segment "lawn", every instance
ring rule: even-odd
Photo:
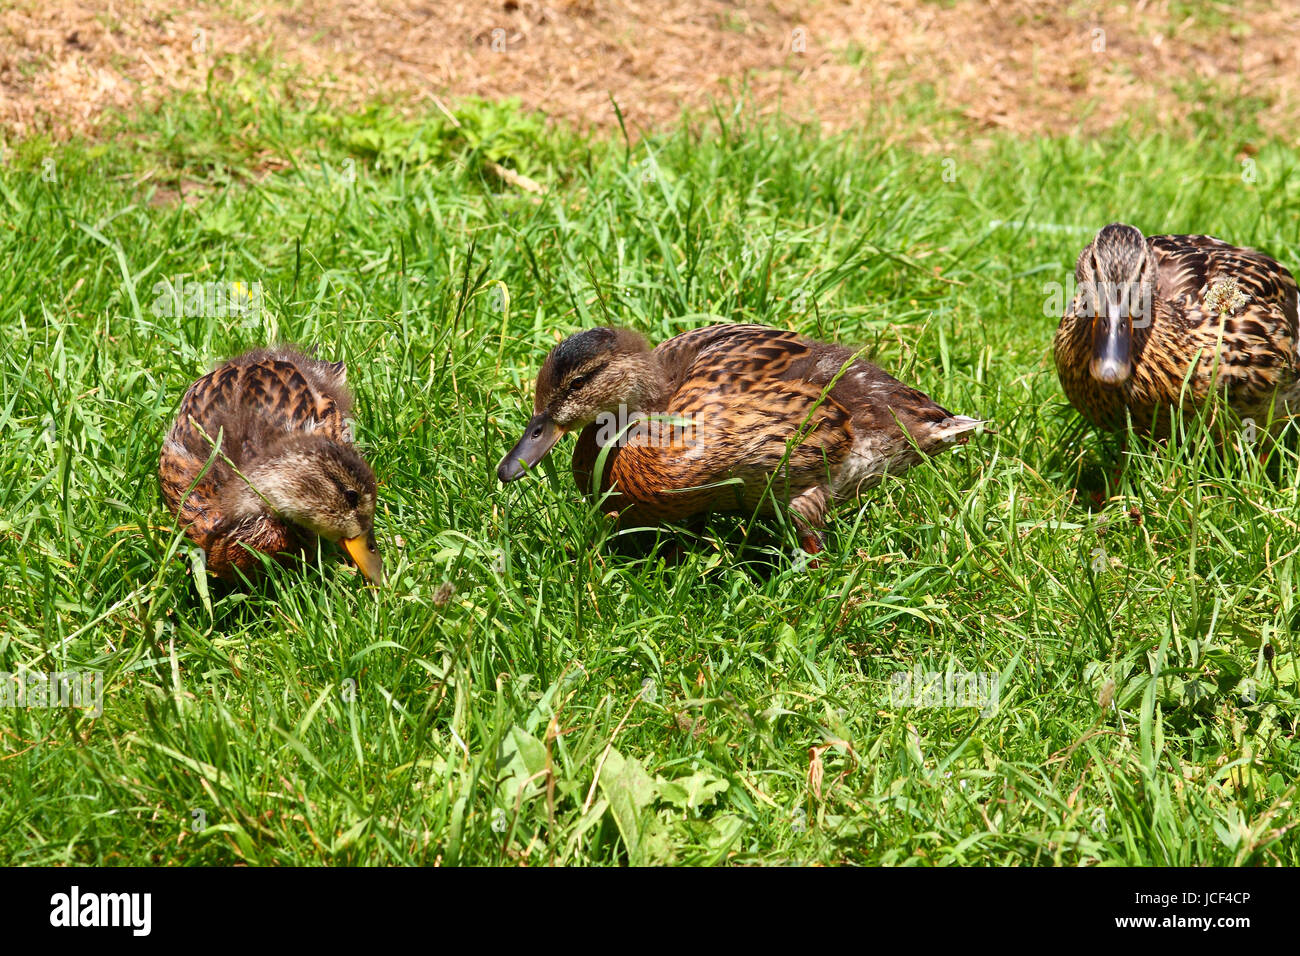
[[[419,124],[379,107],[349,114],[232,91],[178,97],[96,141],[8,143],[0,178],[0,671],[102,673],[102,710],[0,707],[0,862],[44,864],[1297,864],[1297,659],[1300,460],[1293,441],[1262,465],[1246,441],[1220,461],[1206,451],[1198,421],[1165,448],[1120,444],[1084,428],[1061,396],[1049,349],[1076,255],[1097,228],[1118,218],[1153,232],[1210,232],[1300,266],[1300,179],[1293,150],[1257,138],[1244,156],[1234,120],[1187,137],[1119,131],[1097,140],[996,136],[940,153],[753,118],[743,105],[637,141],[614,129],[586,139],[506,104],[465,103]],[[869,349],[882,367],[991,429],[840,512],[819,567],[807,568],[783,523],[722,516],[658,549],[616,530],[576,493],[564,442],[542,472],[503,488],[494,469],[531,413],[533,379],[548,349],[567,333],[605,323],[633,326],[654,341],[716,321],[758,321]],[[359,443],[381,481],[377,531],[390,582],[377,592],[328,549],[248,590],[208,583],[159,496],[155,470],[162,437],[188,384],[222,358],[271,341],[313,345],[349,366]],[[899,696],[900,681],[927,673],[974,675],[998,693],[981,708]],[[260,291],[259,312],[159,308],[175,282]]]

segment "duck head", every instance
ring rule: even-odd
[[[1076,265],[1076,281],[1082,303],[1079,314],[1090,318],[1092,343],[1089,373],[1098,383],[1108,387],[1119,387],[1129,380],[1134,370],[1134,329],[1145,330],[1152,321],[1156,267],[1146,239],[1138,229],[1122,223],[1114,223],[1103,228],[1081,254]]]
[[[375,543],[374,526],[377,481],[373,472],[357,452],[318,433],[292,437],[244,468],[248,483],[234,482],[223,508],[236,519],[268,509],[281,519],[320,538],[342,545],[366,578],[378,585],[383,583],[382,558]]]
[[[639,411],[657,399],[662,389],[662,372],[645,339],[631,330],[600,327],[577,333],[564,340],[548,354],[537,380],[533,414],[521,438],[499,464],[497,475],[504,484],[522,477],[526,470],[536,466],[566,433],[592,425],[602,414]]]

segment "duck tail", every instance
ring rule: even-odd
[[[944,444],[965,444],[969,439],[971,433],[977,431],[989,431],[986,421],[963,415],[955,415],[935,424],[931,432],[931,438],[936,448]]]

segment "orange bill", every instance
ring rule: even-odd
[[[342,539],[341,544],[366,578],[376,585],[382,586],[384,578],[382,558],[375,545],[373,535]]]

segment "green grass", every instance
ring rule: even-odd
[[[1295,737],[1300,463],[1286,450],[1265,470],[1248,455],[1214,462],[1194,436],[1159,452],[1136,447],[1110,500],[1092,505],[1118,453],[1065,406],[1051,366],[1047,282],[1065,283],[1088,232],[1118,217],[1152,231],[1205,231],[1256,246],[1300,267],[1300,183],[1291,151],[1263,143],[1255,183],[1243,183],[1234,143],[1214,138],[1002,141],[934,156],[717,114],[712,133],[584,142],[504,107],[469,104],[455,124],[401,122],[382,109],[347,117],[235,96],[178,100],[101,145],[9,144],[0,191],[0,669],[103,671],[104,711],[0,709],[0,860],[21,864],[567,864],[571,863],[1298,864],[1291,817],[1300,765]],[[877,362],[955,411],[992,419],[997,431],[882,487],[835,523],[820,568],[804,569],[780,523],[717,517],[670,564],[618,537],[574,491],[564,444],[542,475],[502,488],[493,470],[530,413],[532,380],[547,349],[569,331],[614,321],[657,339],[720,320],[760,321],[874,349]],[[271,340],[313,344],[350,365],[360,443],[382,482],[377,522],[391,586],[377,594],[328,553],[246,591],[204,587],[159,495],[154,474],[161,438],[187,385],[218,359]],[[173,276],[263,284],[266,312],[260,321],[155,318],[153,285]],[[998,675],[997,709],[901,707],[889,699],[893,676],[917,667]],[[543,199],[500,183],[489,163],[517,168],[549,188]]]

